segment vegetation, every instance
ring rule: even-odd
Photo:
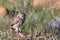
[[[21,11],[25,12],[26,14],[26,19],[23,25],[22,26],[21,31],[22,29],[23,33],[27,34],[25,35],[32,34],[36,33],[36,30],[39,32],[45,33],[45,27],[46,27],[48,23],[53,17],[54,16],[60,17],[60,10],[55,9],[50,7],[43,6],[36,9],[33,7],[32,2],[34,1],[30,0],[27,0],[27,5],[28,6],[24,7],[24,0],[0,0],[0,5],[6,8],[11,12],[7,13],[9,15],[9,19],[5,19],[5,18],[0,19],[0,40],[14,40],[15,38],[15,36],[13,39],[13,33],[14,32],[10,33],[11,30],[9,29],[10,27],[10,25],[14,16],[12,16],[16,14],[11,11],[18,9]],[[50,33],[53,33],[51,30]],[[53,13],[53,14],[52,15],[52,13]],[[17,40],[18,39],[16,39],[16,40]],[[58,39],[57,38],[57,40],[58,40]]]

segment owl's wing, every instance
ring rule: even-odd
[[[17,17],[18,18],[14,18],[11,25],[12,26],[17,23],[19,22],[19,18]]]

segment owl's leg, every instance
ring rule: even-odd
[[[11,28],[13,31],[18,33],[18,29],[19,31],[18,26],[14,25],[13,25]]]

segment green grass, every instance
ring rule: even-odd
[[[32,4],[30,0],[27,3],[28,3],[27,8],[25,8],[23,7],[23,0],[14,0],[12,1],[13,2],[13,1],[16,2],[16,4],[20,4],[16,7],[19,8],[19,10],[23,11],[23,12],[25,12],[27,16],[26,19],[23,25],[22,25],[22,28],[21,28],[23,32],[26,34],[30,34],[30,33],[32,34],[35,33],[34,27],[35,29],[38,29],[38,31],[41,31],[43,33],[45,32],[45,29],[44,29],[48,23],[53,18],[53,16],[52,17],[51,10],[47,8],[45,10],[42,10],[42,8],[34,9],[31,4]],[[5,28],[6,32],[5,33],[9,31],[11,31],[9,29],[11,22],[12,18],[10,18],[8,19],[9,21],[6,22],[6,21],[4,22],[5,19],[3,19],[0,21],[0,33],[2,34],[0,35],[0,40],[5,40],[6,39],[6,40],[9,40],[10,39],[10,40],[13,40],[13,38],[12,37],[14,37],[12,36],[13,35],[13,33],[10,34],[10,35],[7,35],[7,34],[4,35],[2,33],[4,32],[2,30],[4,30]],[[0,1],[2,6],[6,7],[7,9],[9,9],[9,10],[16,10],[15,4],[10,3],[8,0],[5,1],[5,0],[2,0]],[[60,10],[55,10],[54,15],[56,15],[57,16],[60,17]],[[12,12],[9,13],[12,15]],[[10,38],[8,38],[10,36]],[[31,32],[30,32],[31,31]],[[8,33],[9,34],[9,33]]]

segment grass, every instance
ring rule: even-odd
[[[13,2],[15,2],[15,4],[10,3],[8,0],[7,1],[3,0],[0,1],[2,3],[0,4],[10,10],[16,10],[16,8],[20,8],[18,9],[26,13],[27,17],[26,15],[26,19],[23,25],[22,24],[22,28],[21,28],[24,33],[27,34],[34,34],[35,32],[34,28],[37,29],[37,30],[42,32],[43,34],[45,32],[45,28],[48,23],[53,17],[51,13],[52,13],[51,10],[51,9],[45,7],[45,10],[42,9],[44,8],[40,8],[34,9],[32,6],[31,0],[27,1],[28,5],[27,3],[27,8],[24,8],[23,5],[23,0],[12,0],[14,1],[10,0]],[[9,35],[10,30],[9,29],[12,19],[13,15],[11,18],[7,19],[9,21],[6,21],[6,19],[2,18],[2,20],[0,20],[0,40],[13,40],[13,33],[12,33]],[[60,10],[56,10],[56,8],[54,11],[54,15],[58,16],[59,18],[60,16]],[[10,17],[12,14],[12,12],[10,12]],[[18,4],[18,6],[14,6],[17,4]],[[13,14],[14,14],[14,13],[13,12]],[[4,34],[4,32],[5,32],[5,33]]]

